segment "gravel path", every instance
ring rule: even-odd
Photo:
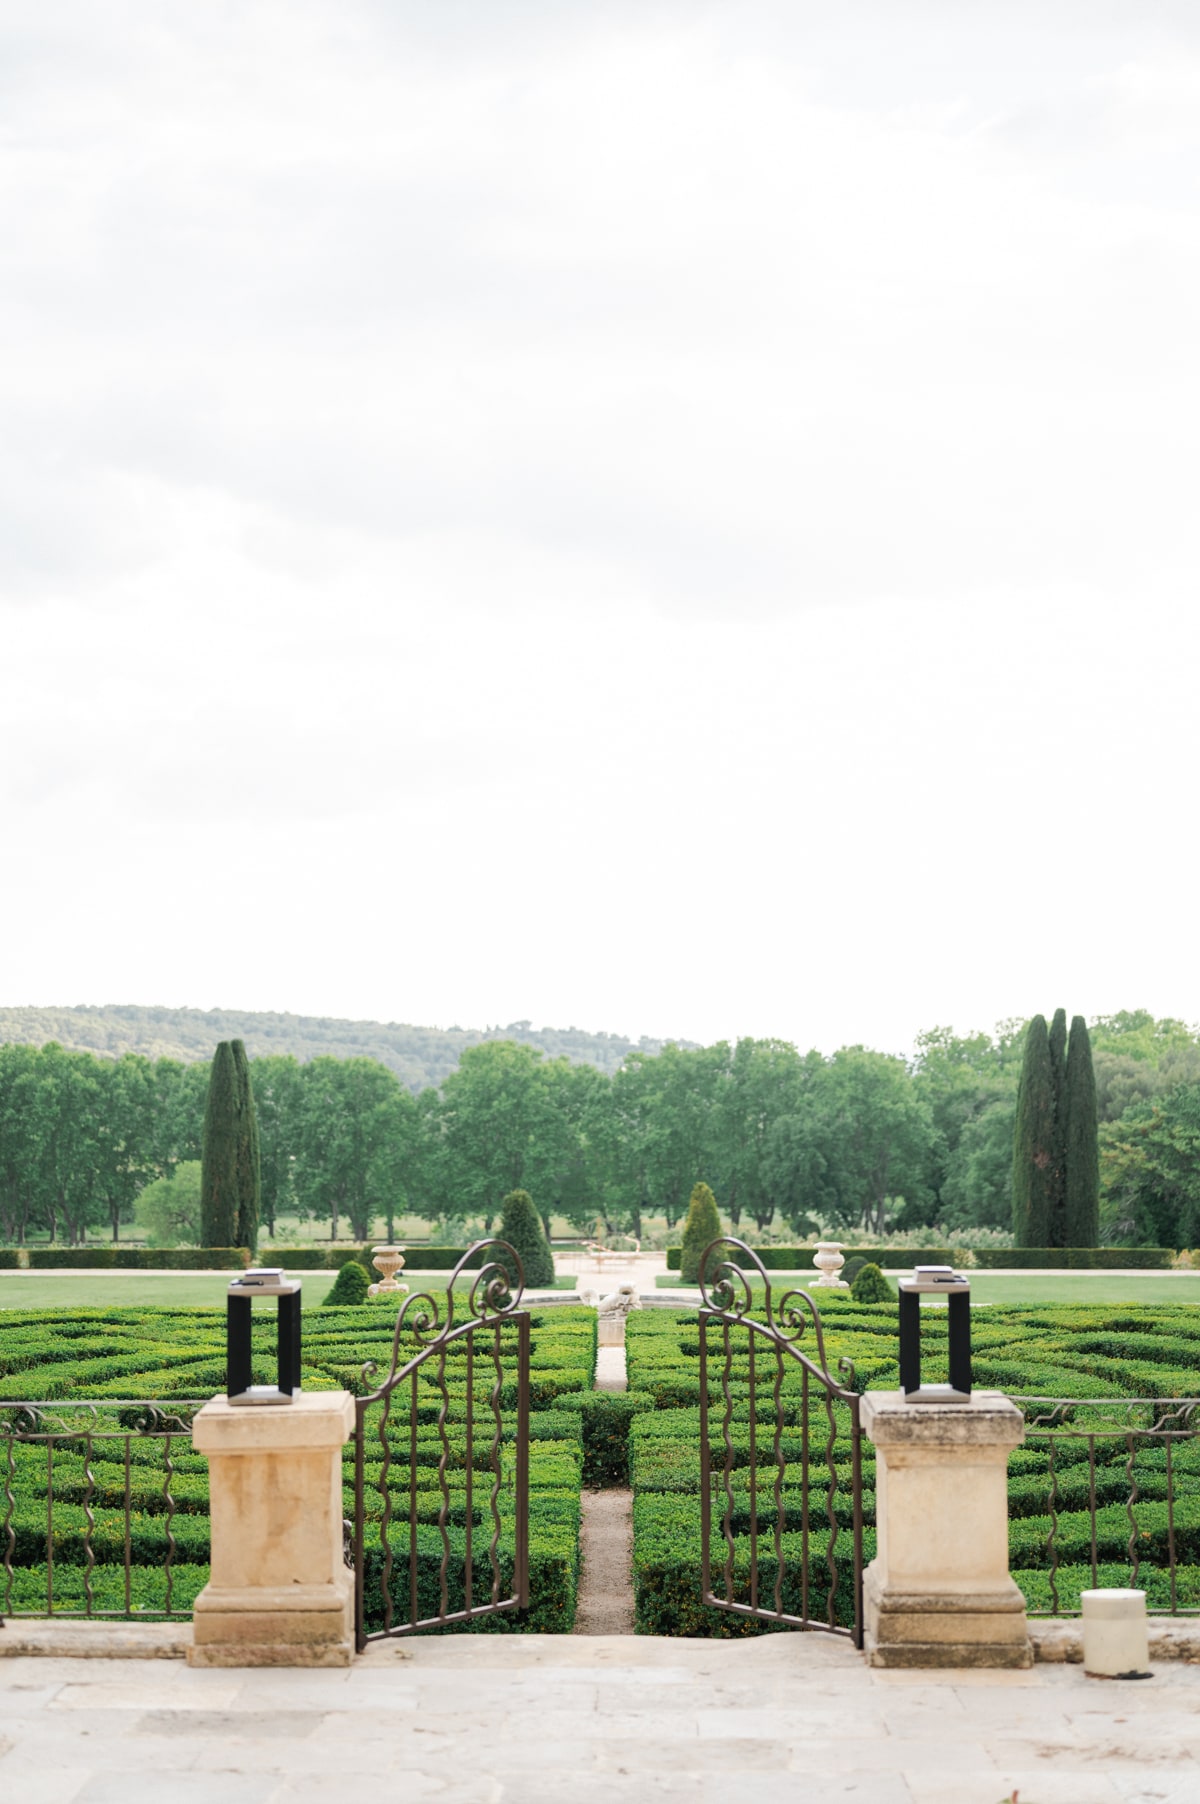
[[[634,1603],[631,1576],[632,1544],[632,1491],[614,1488],[582,1493],[581,1551],[582,1571],[574,1635],[632,1635],[634,1631]]]

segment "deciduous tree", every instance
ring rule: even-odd
[[[200,1161],[185,1161],[178,1165],[173,1174],[156,1179],[139,1194],[134,1203],[134,1218],[146,1233],[148,1244],[157,1247],[188,1246],[200,1244],[201,1214],[202,1165]]]

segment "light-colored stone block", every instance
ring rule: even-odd
[[[1007,1455],[1025,1438],[1022,1414],[1002,1393],[984,1391],[963,1402],[912,1404],[901,1393],[867,1393],[862,1400],[863,1429],[876,1448],[877,1555],[864,1576],[865,1646],[870,1663],[877,1666],[1026,1667],[1033,1661],[1023,1597],[1008,1572]]]
[[[210,1460],[211,1580],[196,1599],[189,1662],[195,1666],[338,1666],[350,1664],[354,1646],[353,1578],[344,1565],[341,1450],[354,1428],[354,1401],[348,1392],[300,1393],[291,1405],[267,1411],[233,1407],[222,1396],[204,1407],[195,1420],[192,1444]]]

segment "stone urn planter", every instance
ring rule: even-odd
[[[396,1281],[396,1274],[405,1264],[404,1254],[406,1250],[404,1246],[386,1245],[372,1248],[372,1262],[381,1275],[382,1281],[368,1286],[368,1293],[370,1297],[407,1294],[409,1287]]]
[[[813,1258],[813,1263],[821,1274],[812,1288],[850,1289],[849,1285],[840,1279],[839,1274],[845,1262],[842,1243],[830,1242],[819,1242]]]

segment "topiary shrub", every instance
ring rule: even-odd
[[[554,1283],[553,1256],[539,1215],[528,1192],[519,1189],[511,1192],[504,1198],[502,1223],[499,1237],[509,1243],[520,1257],[526,1286],[532,1288],[551,1288]]]
[[[895,1293],[879,1266],[873,1263],[865,1263],[855,1277],[851,1286],[851,1296],[856,1303],[870,1304],[893,1301]]]
[[[692,1190],[682,1239],[680,1272],[683,1284],[698,1284],[700,1261],[707,1246],[721,1235],[722,1230],[714,1194],[705,1182],[698,1182]]]
[[[322,1307],[343,1307],[361,1305],[366,1301],[369,1279],[365,1268],[354,1260],[350,1260],[342,1266],[330,1290],[324,1299]]]

